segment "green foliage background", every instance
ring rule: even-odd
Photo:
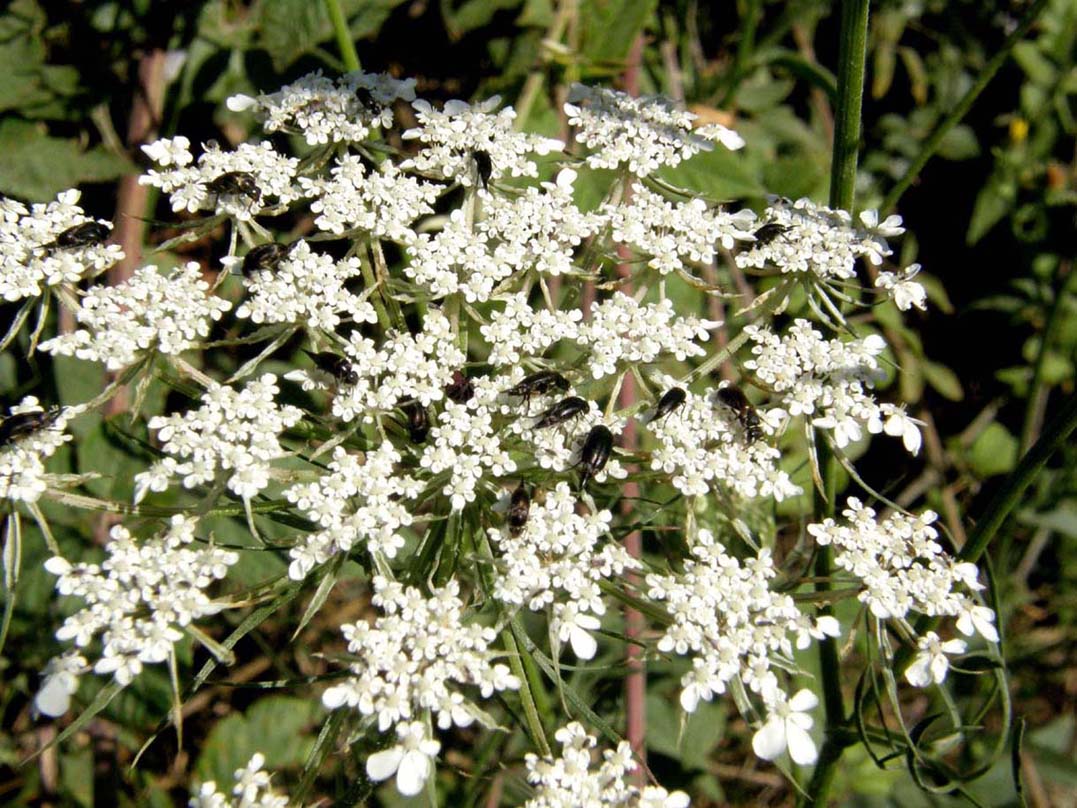
[[[935,156],[896,205],[909,227],[899,265],[922,262],[933,304],[927,315],[902,321],[886,307],[878,312],[899,367],[893,382],[917,416],[929,420],[927,450],[916,464],[881,446],[861,458],[861,472],[896,499],[937,510],[959,538],[1062,400],[1073,395],[1077,346],[1077,225],[1077,3],[1052,0],[965,119],[946,133]],[[701,3],[696,0],[439,0],[339,0],[364,69],[417,77],[420,95],[434,99],[501,94],[532,130],[562,134],[557,110],[571,81],[619,83],[640,37],[640,90],[668,94],[739,129],[749,143],[741,154],[717,149],[668,173],[668,180],[721,197],[761,202],[766,191],[825,201],[828,187],[838,26],[834,7],[812,0]],[[231,93],[270,90],[312,69],[344,70],[326,5],[308,0],[133,2],[13,0],[0,16],[0,192],[29,201],[46,201],[65,188],[80,186],[90,214],[113,219],[119,178],[137,171],[142,155],[125,143],[140,61],[159,49],[170,53],[160,134],[235,143],[249,136],[222,104]],[[8,804],[179,805],[190,777],[223,781],[255,751],[266,752],[268,768],[298,774],[326,717],[317,702],[283,694],[276,656],[305,608],[298,600],[236,645],[240,664],[188,709],[182,749],[169,731],[159,734],[133,769],[134,756],[162,725],[172,703],[167,671],[149,670],[105,710],[57,748],[26,762],[56,730],[29,714],[38,673],[56,649],[50,633],[63,617],[44,569],[45,546],[30,536],[0,667],[0,800]],[[1030,805],[1065,804],[1077,794],[1074,715],[1077,698],[1077,449],[1071,446],[1054,460],[990,550],[1017,714],[1027,720],[1020,769]],[[1013,0],[873,3],[857,206],[881,207],[929,136],[965,94],[1030,3]],[[795,796],[772,771],[743,769],[744,737],[730,741],[725,708],[708,704],[682,725],[660,685],[652,689],[648,742],[656,767],[675,760],[700,804],[788,804]],[[90,483],[96,495],[128,500],[130,473],[144,462],[129,427],[97,418],[76,421],[77,440],[54,457],[55,468],[78,472],[88,457],[117,469],[114,477]],[[89,364],[40,356],[29,362],[0,355],[0,393],[10,401],[32,392],[47,401],[82,402],[100,390],[101,375]],[[848,805],[950,804],[952,798],[921,792],[901,768],[880,773],[865,754],[852,750],[833,793]],[[345,583],[303,632],[288,670],[304,670],[303,637],[321,637],[358,610]],[[101,528],[98,517],[50,507],[47,513],[64,547],[86,547]],[[1017,804],[1009,758],[970,788],[983,805]],[[278,558],[250,553],[238,575],[250,584],[281,572]],[[342,770],[326,766],[316,790],[347,802],[351,786]],[[157,264],[210,257],[205,243],[185,255],[155,255]],[[222,541],[243,528],[223,518],[213,531]],[[405,803],[388,788],[377,791],[382,805]],[[137,215],[165,216],[153,207]]]

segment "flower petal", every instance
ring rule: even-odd
[[[375,753],[368,758],[366,764],[366,770],[369,777],[375,781],[383,781],[392,776],[397,770],[404,755],[403,749],[398,746]]]
[[[780,718],[772,717],[753,735],[752,745],[756,755],[765,760],[773,760],[780,756],[786,747],[786,740],[784,723]]]

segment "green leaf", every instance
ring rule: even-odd
[[[614,65],[624,62],[637,37],[651,18],[657,6],[657,0],[584,0],[580,4],[580,29],[582,37],[580,52],[592,65]]]
[[[1021,512],[1018,518],[1021,523],[1048,529],[1069,537],[1077,539],[1077,504],[1071,504],[1064,502],[1061,506],[1051,511],[1043,513]]]
[[[964,396],[960,380],[956,373],[946,366],[926,360],[923,363],[923,374],[928,384],[946,398],[952,401],[961,401]]]
[[[49,201],[61,191],[84,183],[111,180],[135,169],[127,160],[114,155],[100,146],[85,152],[76,141],[51,137],[41,125],[15,119],[0,121],[0,151],[5,157],[0,163],[0,192],[33,201]]]
[[[104,371],[100,364],[68,356],[54,355],[52,359],[52,367],[54,383],[58,394],[60,404],[70,406],[91,400],[99,393],[104,385]],[[73,421],[67,429],[80,438],[89,432],[99,421],[99,417],[86,415]]]
[[[269,53],[276,71],[282,72],[302,56],[312,51],[320,44],[332,36],[332,27],[323,3],[315,0],[274,0],[260,5],[261,12],[259,44]]]
[[[722,705],[709,702],[700,702],[695,713],[687,714],[676,704],[670,704],[667,699],[657,695],[651,695],[647,700],[646,711],[648,718],[647,746],[650,750],[680,761],[684,769],[705,769],[712,752],[721,741],[726,731],[726,711]]]
[[[989,425],[977,438],[968,450],[968,459],[975,472],[982,478],[1006,473],[1012,470],[1016,463],[1018,451],[1018,440],[1003,426],[996,422]]]
[[[333,38],[334,31],[322,0],[273,0],[261,4],[259,44],[270,54],[275,69],[281,73],[303,56],[313,52],[322,44]],[[357,39],[368,38],[377,33],[394,8],[404,0],[342,0],[341,6],[353,38]]]
[[[349,23],[349,29],[354,39],[372,39],[377,35],[393,10],[398,6],[403,4],[407,0],[344,0],[342,6]]]
[[[197,779],[203,782],[212,780],[220,784],[231,783],[234,770],[245,766],[255,752],[261,752],[266,757],[266,768],[271,770],[301,764],[313,744],[313,738],[309,731],[320,719],[324,712],[318,700],[283,696],[271,696],[257,701],[243,714],[230,715],[217,723],[204,744],[195,769]]]
[[[970,126],[959,124],[945,134],[938,148],[938,154],[946,159],[955,160],[966,160],[980,155],[980,149],[975,132]]]
[[[1012,209],[1017,193],[1015,184],[1010,180],[994,175],[978,194],[966,236],[966,243],[971,246],[976,243],[1004,217]]]
[[[1040,50],[1035,42],[1029,41],[1017,42],[1013,49],[1013,58],[1033,83],[1043,86],[1049,86],[1055,82],[1058,70]]]
[[[466,0],[462,3],[455,3],[451,0],[441,0],[440,6],[445,25],[452,39],[458,39],[469,32],[484,27],[490,23],[498,11],[515,8],[521,5],[522,0]]]
[[[788,198],[795,199],[812,196],[824,187],[829,178],[826,163],[809,154],[801,153],[778,158],[765,164],[763,171],[764,182],[772,192]]]
[[[712,199],[725,200],[764,196],[765,189],[753,172],[744,156],[739,152],[732,152],[717,144],[712,151],[700,153],[675,167],[663,170],[662,177],[675,186],[698,190]]]

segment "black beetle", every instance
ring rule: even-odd
[[[20,440],[49,425],[59,416],[59,409],[50,411],[38,411],[18,413],[7,416],[0,423],[0,446],[12,445]]]
[[[284,245],[271,242],[252,248],[244,257],[241,269],[243,275],[249,278],[253,272],[261,270],[273,270],[290,251],[292,245]]]
[[[783,236],[793,229],[789,226],[774,222],[768,222],[757,229],[754,233],[757,245],[764,246]]]
[[[566,391],[570,385],[567,379],[555,371],[546,370],[534,373],[525,377],[517,384],[505,391],[507,394],[522,397],[526,409],[529,409],[530,397],[536,394],[544,394],[555,389]]]
[[[578,464],[581,468],[580,479],[580,489],[586,487],[588,481],[604,468],[611,454],[613,443],[613,434],[605,425],[600,424],[593,427],[586,437],[580,452],[580,460]]]
[[[473,398],[475,393],[473,385],[470,379],[461,371],[458,370],[453,372],[453,380],[445,388],[445,394],[448,399],[458,404],[464,404]]]
[[[762,439],[764,433],[761,426],[761,422],[757,412],[742,390],[734,385],[729,385],[718,390],[717,395],[719,401],[731,410],[744,430],[747,441],[752,444]]]
[[[655,413],[650,421],[657,421],[665,417],[684,404],[687,396],[685,389],[677,387],[673,387],[664,394],[660,399],[656,407]]]
[[[530,494],[522,480],[511,496],[508,512],[509,534],[514,537],[518,536],[525,528],[528,520],[531,501]]]
[[[359,382],[359,376],[348,359],[335,353],[327,352],[315,353],[303,350],[309,356],[318,368],[331,375],[340,383],[353,385]]]
[[[233,171],[224,173],[205,183],[205,187],[217,196],[223,195],[245,196],[256,203],[260,202],[262,193],[253,174],[241,171]]]
[[[426,408],[416,401],[412,401],[400,406],[407,418],[407,427],[411,443],[418,444],[425,442],[430,430],[429,416]]]
[[[111,232],[110,227],[97,221],[89,221],[69,228],[59,233],[53,241],[43,246],[46,250],[59,249],[71,249],[100,244],[107,240]]]
[[[543,413],[535,424],[533,429],[543,429],[563,423],[582,414],[589,409],[589,403],[583,398],[576,396],[571,396],[559,401]]]

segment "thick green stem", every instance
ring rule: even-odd
[[[844,0],[841,5],[841,33],[838,78],[838,101],[835,113],[835,127],[829,200],[831,207],[852,211],[855,190],[858,150],[861,133],[861,115],[865,70],[869,6],[868,0]]]
[[[861,115],[865,70],[869,7],[868,0],[844,0],[841,7],[841,33],[838,78],[838,89],[829,201],[831,207],[853,211],[858,151],[861,132]],[[825,805],[831,784],[843,750],[851,741],[843,730],[846,720],[837,647],[833,637],[820,641],[820,671],[826,717],[826,734],[824,744],[806,793],[800,800],[801,804]],[[815,500],[816,518],[821,520],[833,515],[837,498],[837,461],[825,440],[818,440],[818,456],[825,489]],[[819,547],[816,559],[816,591],[825,592],[831,588],[832,561],[829,547]],[[827,614],[828,606],[820,611]]]
[[[340,54],[345,66],[348,71],[355,71],[360,69],[360,63],[345,16],[338,0],[324,0],[325,4],[334,32]]]
[[[1017,27],[1006,39],[994,56],[989,60],[975,82],[926,140],[920,150],[903,175],[888,193],[880,208],[882,212],[891,211],[929,160],[937,151],[946,135],[963,119],[977,99],[1009,57],[1014,47],[1024,36],[1047,4],[1048,0],[1036,0]]]

